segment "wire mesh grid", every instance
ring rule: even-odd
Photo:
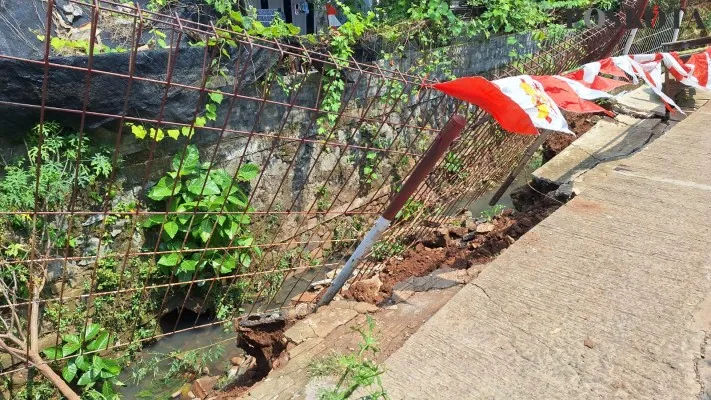
[[[106,0],[95,0],[89,8],[90,24],[86,25],[85,55],[58,55],[67,47],[50,39],[63,27],[51,0],[47,4],[42,59],[32,59],[0,54],[0,69],[14,73],[0,76],[4,89],[0,93],[4,171],[0,211],[2,257],[0,261],[0,351],[5,352],[0,377],[48,364],[39,354],[44,348],[63,344],[63,335],[81,332],[98,323],[106,332],[105,340],[85,354],[128,349],[176,333],[227,323],[250,315],[291,307],[307,298],[307,289],[345,259],[453,114],[464,114],[469,122],[463,135],[418,190],[378,248],[385,253],[422,235],[429,225],[422,221],[440,221],[475,200],[511,170],[533,138],[505,133],[480,110],[445,97],[428,87],[431,81],[375,64],[337,59],[325,52],[305,48],[300,42],[267,40]],[[539,51],[489,75],[498,76],[559,73],[601,56],[618,42],[620,30],[608,25],[539,45]],[[104,25],[126,43],[125,49],[101,41]],[[379,263],[373,257],[361,267],[358,279],[371,274]],[[178,312],[173,325],[160,327],[155,320],[171,311]],[[343,85],[334,107],[323,107],[335,85]],[[207,323],[199,316],[207,312],[214,317]],[[72,357],[56,354],[55,361]]]

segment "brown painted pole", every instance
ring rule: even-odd
[[[405,204],[431,171],[435,165],[448,150],[450,145],[460,134],[466,124],[466,120],[460,115],[454,115],[440,133],[430,148],[405,182],[400,190],[382,214],[383,218],[392,221]]]
[[[388,228],[391,222],[432,170],[436,164],[448,150],[453,141],[460,135],[466,124],[465,118],[459,115],[454,115],[439,134],[431,146],[405,182],[400,190],[390,203],[382,215],[377,220],[350,257],[342,269],[335,278],[318,304],[319,306],[329,304],[339,292],[351,276],[363,257],[368,253],[384,231]]]

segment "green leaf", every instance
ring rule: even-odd
[[[116,361],[112,359],[104,359],[103,362],[104,366],[104,370],[105,370],[114,375],[118,375],[121,371],[121,368],[117,361]]]
[[[263,253],[262,249],[259,247],[256,246],[252,248],[252,249],[254,253],[257,257],[262,257]]]
[[[77,383],[80,386],[86,386],[92,383],[96,380],[96,377],[93,375],[91,370],[90,370],[88,371],[87,371],[82,375]]]
[[[102,390],[102,395],[108,400],[116,398],[116,394],[111,383],[107,381],[103,383]]]
[[[166,131],[169,137],[170,137],[175,140],[176,140],[180,137],[181,133],[182,132],[178,129],[170,129]]]
[[[177,233],[179,229],[179,227],[177,223],[173,221],[169,221],[163,225],[164,232],[171,238],[169,239],[173,239]]]
[[[159,225],[163,224],[165,220],[165,215],[161,214],[153,214],[146,220],[142,223],[142,227],[144,228],[148,228]]]
[[[98,334],[101,329],[100,325],[95,323],[90,323],[87,327],[85,331],[84,340],[87,341],[92,339]]]
[[[222,260],[214,262],[219,265],[219,273],[222,274],[227,274],[233,272],[236,267],[236,262],[233,256],[227,256],[222,259]]]
[[[66,357],[73,354],[78,351],[81,347],[81,343],[65,343],[62,348],[62,357]]]
[[[251,223],[251,219],[250,215],[244,214],[240,214],[238,215],[234,215],[232,216],[233,220],[243,225],[248,225]]]
[[[231,240],[239,233],[241,228],[239,223],[235,221],[231,221],[230,226],[224,229],[223,231],[226,236]]]
[[[187,188],[189,192],[197,195],[201,195],[207,196],[220,194],[220,190],[213,180],[206,176],[202,176],[192,179],[187,182]]]
[[[220,104],[223,100],[224,96],[220,93],[209,93],[209,99],[215,103]]]
[[[47,358],[51,360],[55,360],[61,358],[62,354],[59,347],[49,347],[51,348],[44,349],[43,352]]]
[[[94,351],[107,348],[108,347],[109,337],[109,333],[107,332],[102,332],[87,346],[87,350],[90,351]]]
[[[198,117],[195,119],[194,126],[197,127],[201,127],[205,126],[207,121],[206,118],[202,117]]]
[[[229,196],[227,199],[229,202],[239,207],[246,207],[247,205],[247,203],[234,196]]]
[[[239,170],[238,177],[239,180],[244,182],[249,181],[255,178],[258,174],[260,169],[257,165],[251,163],[243,165]]]
[[[104,367],[103,359],[98,355],[94,355],[92,359],[92,369],[95,375],[98,375]]]
[[[197,262],[196,260],[184,259],[180,264],[179,272],[194,272],[196,268]]]
[[[192,128],[188,126],[183,126],[185,127],[181,127],[180,131],[182,135],[187,137],[190,138],[191,138],[194,132],[194,129],[190,129]]]
[[[248,269],[251,264],[251,256],[247,253],[241,253],[239,257],[240,263],[246,267],[247,267]]]
[[[218,186],[224,190],[230,187],[232,183],[232,177],[224,170],[220,169],[218,170],[214,170],[210,172],[210,177]]]
[[[77,365],[78,368],[83,371],[88,371],[91,369],[91,365],[87,362],[86,358],[84,355],[80,355],[74,360],[74,364]]]
[[[181,258],[180,254],[176,252],[172,253],[162,255],[158,262],[159,265],[170,267],[175,266],[180,262]]]
[[[210,239],[213,227],[213,222],[206,218],[201,221],[200,226],[200,237],[203,243],[207,243]]]
[[[182,187],[180,181],[176,181],[172,178],[168,176],[165,176],[159,180],[159,181],[151,190],[147,196],[153,200],[159,201],[171,196],[174,194],[173,189],[174,184],[175,186],[175,193],[179,193]]]
[[[173,171],[180,172],[181,176],[192,174],[195,172],[199,164],[199,159],[200,157],[198,148],[194,145],[190,145],[186,148],[184,159],[180,153],[173,157],[172,163],[172,167]],[[180,166],[181,158],[183,159],[183,163],[180,171],[177,170]]]
[[[78,369],[77,365],[72,362],[69,362],[62,370],[62,376],[65,381],[69,383],[71,383],[77,375]]]
[[[144,139],[147,133],[146,129],[141,125],[131,124],[130,123],[131,130],[135,137],[139,139]]]
[[[249,246],[253,243],[254,239],[254,237],[250,236],[246,236],[248,237],[241,238],[237,240],[238,247],[239,246]]]
[[[68,343],[77,344],[81,343],[81,340],[78,335],[70,334],[66,334],[61,336],[63,341]]]

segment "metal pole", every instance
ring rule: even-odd
[[[318,304],[320,306],[331,302],[351,276],[363,257],[368,253],[384,231],[389,227],[391,222],[441,158],[448,150],[450,145],[461,133],[466,123],[465,118],[460,115],[454,115],[440,133],[430,148],[405,182],[400,190],[357,247]]]
[[[495,193],[489,203],[490,206],[494,206],[500,199],[508,189],[509,187],[527,164],[531,158],[549,135],[552,132],[546,130],[539,134],[538,138],[528,147],[519,163],[507,177],[499,189]]]
[[[680,4],[680,7],[678,21],[675,21],[673,34],[671,42],[676,42],[678,39],[680,31],[680,27],[683,20],[686,7],[687,3],[687,0],[682,0]]]
[[[638,31],[638,28],[633,28],[631,31],[626,43],[625,44],[622,55],[628,55],[635,38]]]

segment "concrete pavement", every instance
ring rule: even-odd
[[[529,232],[490,264],[480,277],[465,287],[386,361],[384,383],[392,399],[500,399],[640,398],[679,399],[708,398],[711,393],[711,365],[705,357],[711,358],[711,146],[711,106],[710,102],[633,156],[616,160],[615,166],[589,172],[596,178],[586,181],[582,193]]]

